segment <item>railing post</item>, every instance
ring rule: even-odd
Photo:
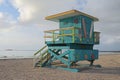
[[[53,44],[55,41],[55,36],[54,31],[52,32],[53,38]]]
[[[64,42],[64,35],[63,37],[64,33],[64,30],[61,30],[62,40],[63,44]]]

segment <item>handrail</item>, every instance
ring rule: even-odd
[[[44,33],[49,33],[50,32],[51,33],[55,31],[67,30],[78,29],[80,28],[72,27],[68,27],[70,28],[63,28],[52,30],[44,31]]]
[[[43,60],[43,56],[45,56],[45,55],[48,51],[49,50],[44,50],[47,46],[46,44],[44,47],[37,51],[34,55],[33,64],[34,62],[33,66],[34,68],[36,63],[38,63],[42,58]],[[43,50],[45,51],[41,53],[42,50]],[[39,54],[40,53],[40,55],[36,55]]]
[[[75,36],[78,36],[78,34],[75,34],[75,30],[77,29],[81,29],[79,28],[74,27],[71,27],[67,28],[62,28],[54,30],[44,31],[45,35],[44,38],[46,39],[47,38],[51,38],[54,43],[56,39],[56,38],[61,37],[68,36],[72,36],[72,42],[75,42]],[[69,30],[73,31],[69,34],[66,34],[63,32],[68,30]],[[56,34],[55,31],[61,31],[61,34]],[[51,33],[52,35],[47,36],[46,33]],[[63,41],[64,43],[64,39],[63,37]]]
[[[48,46],[46,44],[44,47],[37,51],[34,55],[34,56],[38,54],[40,52]]]

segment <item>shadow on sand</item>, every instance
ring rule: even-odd
[[[96,73],[109,74],[113,74],[120,75],[120,67],[104,67],[100,68],[90,67],[85,67],[87,68],[82,68],[81,67],[80,72],[85,73]]]

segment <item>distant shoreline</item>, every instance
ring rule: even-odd
[[[38,51],[36,50],[0,50],[1,51]],[[98,51],[101,52],[120,52],[120,51]]]
[[[101,52],[120,52],[120,51],[98,51]]]
[[[38,51],[36,50],[0,50],[1,51]]]
[[[0,57],[0,60],[8,60],[11,59],[9,60],[14,59],[33,59],[33,57],[10,57],[6,56],[8,57],[3,58],[5,57]]]

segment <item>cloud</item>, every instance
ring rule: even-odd
[[[39,44],[45,45],[44,44],[43,42],[42,43],[43,40],[43,38],[42,38],[44,34],[43,33],[43,32],[39,27],[35,26],[32,25],[28,27],[25,25],[21,25],[19,22],[15,21],[14,20],[9,14],[4,13],[0,13],[0,37],[1,35],[0,40],[0,51],[1,49],[3,50],[8,48],[19,49],[17,50],[21,49],[20,50],[24,49],[28,50],[30,49],[32,50],[37,49],[41,46]],[[41,42],[40,40],[41,40],[42,40]]]
[[[47,21],[44,20],[44,17],[54,13],[63,11],[71,9],[73,4],[74,0],[68,1],[70,0],[59,1],[53,0],[48,2],[48,0],[35,0],[37,1],[31,0],[11,0],[11,3],[19,13],[18,20],[14,19],[10,16],[13,16],[17,13],[13,13],[13,15],[8,14],[6,11],[6,13],[0,12],[0,44],[1,44],[0,47],[2,49],[10,48],[17,49],[37,49],[43,46],[44,44],[44,37],[43,39],[44,34],[43,31],[46,30],[58,28],[56,25],[58,26],[58,24]],[[65,3],[67,5],[62,5]]]
[[[3,0],[0,0],[0,4],[4,3],[3,2]]]
[[[3,18],[3,13],[0,12],[0,18]]]
[[[105,50],[103,49],[110,50],[120,50],[120,18],[119,16],[120,12],[119,8],[120,2],[119,0],[79,0],[59,0],[61,1],[55,0],[15,0],[11,0],[11,4],[12,4],[19,14],[17,17],[18,20],[16,20],[12,18],[10,14],[6,13],[0,12],[0,40],[1,44],[0,47],[10,47],[24,49],[36,49],[43,46],[44,45],[44,41],[43,37],[44,35],[43,31],[46,30],[48,30],[58,28],[59,25],[56,23],[44,20],[44,16],[45,17],[49,15],[65,11],[67,10],[76,9],[80,10],[94,16],[98,17],[100,20],[100,21],[95,23],[95,30],[100,31],[101,33],[101,44],[97,46],[99,46],[100,50]],[[112,47],[112,46],[116,46],[117,47]],[[0,2],[2,1],[4,0],[0,0]],[[13,14],[12,16],[14,16],[14,12]]]
[[[105,0],[96,0],[92,1],[88,0],[86,6],[84,7],[84,11],[88,13],[98,17],[99,19],[100,17],[100,21],[103,22],[112,23],[110,22],[115,23],[117,22],[117,24],[120,20],[120,18],[118,17],[120,13],[119,7],[120,3],[120,1],[119,0],[113,1],[115,0],[108,1],[110,0],[103,1]]]
[[[29,22],[31,23],[40,22],[41,18],[43,20],[45,16],[47,16],[49,14],[61,11],[66,11],[64,10],[72,9],[73,6],[75,2],[74,0],[63,0],[59,1],[55,0],[47,1],[49,0],[35,0],[37,1],[31,0],[13,0],[12,3],[18,10],[19,14],[20,12],[19,18],[18,16],[19,21],[24,22]],[[66,5],[63,5],[64,4]]]
[[[108,49],[114,50],[116,47],[118,47],[119,45],[119,48],[116,49],[119,49],[120,51],[120,43],[120,39],[118,39],[120,36],[120,18],[119,16],[120,12],[119,8],[120,2],[120,0],[110,0],[112,1],[106,0],[98,0],[90,1],[92,0],[87,0],[87,2],[83,10],[85,12],[99,18],[100,21],[95,23],[95,30],[100,31],[101,33],[101,43],[103,43],[99,45],[104,45],[104,47],[106,47],[107,49],[108,45],[112,47]],[[116,46],[115,48],[114,46],[114,48],[111,46],[115,44]],[[99,48],[103,49],[103,46]]]
[[[75,9],[82,10],[83,10],[87,3],[87,0],[76,0],[76,4]]]
[[[13,29],[14,29],[15,25],[16,25],[16,21],[14,21],[10,15],[5,13],[0,12],[0,33],[7,32],[8,32]]]

